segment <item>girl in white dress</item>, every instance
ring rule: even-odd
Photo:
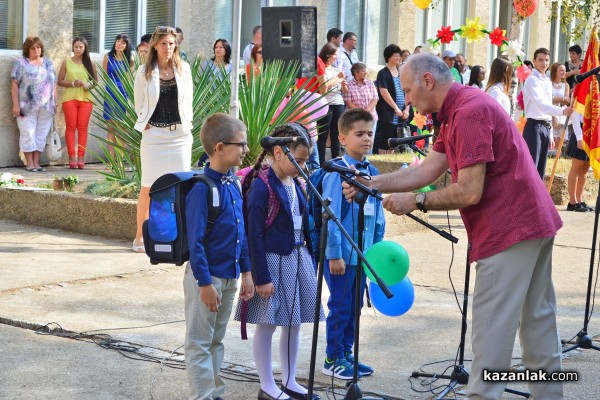
[[[511,114],[511,104],[508,95],[511,83],[513,71],[512,63],[506,58],[502,57],[498,57],[492,62],[489,79],[485,90],[490,96],[496,100],[509,115]]]

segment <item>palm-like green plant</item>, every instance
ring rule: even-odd
[[[254,163],[262,151],[260,144],[261,138],[269,134],[278,125],[297,120],[305,124],[315,122],[314,114],[319,111],[321,107],[308,111],[308,108],[316,103],[317,99],[307,100],[307,93],[304,89],[309,84],[309,80],[297,90],[295,90],[295,81],[300,64],[299,62],[286,62],[279,60],[265,61],[259,74],[248,76],[241,80],[239,88],[240,118],[245,124],[247,128],[247,138],[249,150],[244,161],[246,166]],[[286,97],[290,97],[287,103],[282,109],[280,113],[276,115],[278,109]],[[250,71],[255,70],[251,64]]]

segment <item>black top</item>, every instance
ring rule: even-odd
[[[566,79],[566,81],[570,88],[572,90],[575,84],[575,75],[573,75]],[[566,72],[569,72],[575,69],[570,61],[565,61]]]
[[[160,92],[157,104],[153,114],[149,121],[150,125],[158,127],[166,127],[175,124],[181,124],[178,108],[178,92],[176,80],[174,78],[170,80],[166,80],[160,79]]]
[[[379,92],[379,88],[387,89],[393,100],[396,101],[396,92],[393,77],[389,68],[386,66],[378,72],[377,77],[376,85],[378,89],[379,100],[376,106],[377,115],[379,120],[387,122],[392,122],[394,118],[395,114],[394,109],[388,105]]]

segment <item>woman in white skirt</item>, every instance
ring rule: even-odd
[[[135,80],[134,100],[138,119],[134,128],[143,133],[140,147],[141,169],[141,188],[137,208],[137,227],[136,236],[133,242],[133,252],[144,252],[142,229],[143,222],[148,219],[150,199],[149,195],[150,187],[157,178],[167,173],[191,170],[192,137],[191,133],[193,113],[192,107],[193,83],[189,65],[181,60],[175,28],[158,26],[153,34],[149,46],[150,50],[145,64],[138,69]]]

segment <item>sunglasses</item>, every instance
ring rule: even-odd
[[[168,26],[157,26],[155,30],[155,33],[164,34],[168,33],[177,34],[176,29],[172,27]]]

